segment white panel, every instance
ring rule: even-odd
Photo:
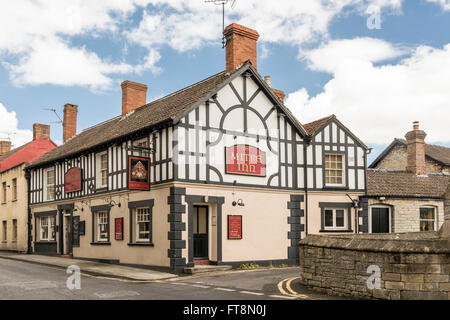
[[[167,173],[166,169],[167,163],[163,163],[161,164],[162,168],[162,173],[161,180],[163,181],[167,180]]]
[[[315,136],[315,142],[321,142],[322,141],[322,137],[320,136],[322,136],[320,132]]]
[[[292,144],[289,143],[285,145],[287,145],[287,161],[288,163],[292,163],[293,162],[292,157]]]
[[[316,156],[316,165],[322,165],[322,146],[318,145],[320,146],[315,146]]]
[[[244,125],[244,113],[242,108],[237,108],[228,113],[224,121],[223,128],[223,129],[227,130],[243,131]]]
[[[341,146],[340,149],[341,152],[345,152],[345,147],[343,146]]]
[[[243,77],[241,76],[242,77],[238,77],[232,81],[232,83],[235,89],[243,101]]]
[[[345,142],[345,133],[342,129],[338,129],[340,130],[340,143],[344,144]]]
[[[222,118],[222,113],[216,104],[212,104],[212,102],[209,106],[209,126],[213,128],[219,128],[220,124],[221,116]]]
[[[278,186],[278,176],[275,176],[272,180],[270,185],[273,186]]]
[[[264,125],[261,120],[253,111],[249,110],[248,109],[247,116],[248,132],[254,134],[262,135],[265,136],[266,134],[265,130]]]
[[[348,144],[354,144],[354,142],[352,138],[348,137]]]
[[[178,155],[178,178],[181,179],[186,179],[185,164],[185,156],[183,155]]]
[[[202,153],[206,153],[206,130],[200,130],[199,133],[199,152]]]
[[[185,151],[196,152],[197,152],[196,147],[196,138],[195,129],[188,129],[189,134],[188,143],[188,150]]]
[[[327,145],[323,148],[325,148],[325,151],[329,151],[330,150],[330,146],[328,145]]]
[[[331,123],[332,129],[332,141],[333,143],[337,143],[337,127],[335,123]]]
[[[354,169],[349,169],[348,172],[348,180],[349,178],[348,185],[349,189],[355,189],[355,173]]]
[[[164,128],[161,132],[161,136],[162,142],[161,150],[160,151],[161,159],[164,160],[166,159],[166,154],[167,150],[166,145],[166,139],[167,139],[166,135],[166,131]]]
[[[159,164],[155,166],[155,182],[159,182],[161,180],[160,173],[160,166]]]
[[[238,99],[230,87],[228,85],[224,87],[218,92],[217,99],[220,104],[225,110],[231,106],[240,105],[240,103]],[[211,120],[211,115],[210,118]]]
[[[285,143],[280,143],[280,161],[283,163],[285,163]]]
[[[316,188],[323,188],[323,172],[322,168],[317,168],[316,171]]]
[[[337,146],[332,146],[332,151],[337,151]]]
[[[326,126],[324,129],[324,142],[330,143],[328,142],[330,142],[329,139],[329,126]]]
[[[247,99],[250,99],[254,93],[255,93],[258,88],[258,86],[251,78],[247,78],[246,84],[247,90]]]
[[[186,129],[181,127],[178,127],[177,129],[178,141],[177,148],[178,146],[178,151],[186,151],[185,141]]]
[[[354,152],[354,147],[348,147],[348,164],[349,166],[353,166],[355,165]]]
[[[286,123],[287,131],[287,139],[290,140],[292,139],[292,128],[289,123]]]
[[[308,146],[307,147],[307,151],[306,149],[307,155],[307,164],[313,164],[312,148],[312,146],[310,145]]]
[[[168,157],[171,158],[173,157],[173,150],[172,145],[173,147],[172,140],[172,128],[171,126],[168,130],[168,144],[169,148],[168,153]]]
[[[191,111],[188,115],[188,122],[189,124],[194,125],[195,123],[195,110]]]
[[[362,148],[358,147],[357,150],[357,165],[360,166],[364,166],[364,152]]]
[[[281,185],[282,187],[286,187],[286,175],[285,166],[281,166]]]
[[[299,165],[303,164],[303,146],[301,143],[299,146],[298,144],[296,148],[297,150],[297,162]]]
[[[197,179],[196,174],[196,157],[194,156],[189,156],[189,179],[191,180],[195,180]]]
[[[358,189],[364,189],[365,187],[364,175],[364,171],[363,169],[359,169],[358,172]]]
[[[304,174],[303,176],[304,169],[300,167],[298,168],[297,169],[297,178],[298,188],[304,188]]]
[[[206,157],[200,157],[199,161],[200,163],[200,175],[199,179],[202,181],[205,181],[206,179]]]
[[[313,168],[307,168],[307,172],[308,184],[308,188],[312,188],[314,187],[313,182],[313,177],[314,179],[313,172]]]
[[[205,104],[201,104],[199,107],[199,120],[198,125],[201,126],[205,126],[206,124],[206,108]]]
[[[209,173],[210,175],[210,180],[216,182],[220,182],[220,179],[216,172],[212,170],[211,169]]]
[[[168,172],[169,176],[168,174],[168,179],[173,179],[173,163],[171,162],[169,162],[168,167],[169,165],[168,170],[169,168]]]
[[[280,139],[284,139],[285,137],[285,122],[283,117],[280,117],[279,121],[280,125]]]
[[[290,189],[292,186],[292,167],[288,167],[288,185],[287,185]]]

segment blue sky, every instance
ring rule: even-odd
[[[258,70],[261,75],[271,75],[273,88],[285,90],[287,97],[286,102],[303,124],[333,113],[348,127],[374,150],[368,161],[373,160],[394,137],[402,137],[411,128],[413,120],[419,120],[429,143],[450,146],[450,130],[448,124],[450,114],[450,0],[382,0],[294,1],[238,0],[234,10],[227,5],[226,23],[236,22],[258,30],[261,36],[258,42]],[[55,108],[61,116],[64,103],[79,104],[78,131],[121,114],[121,80],[131,80],[147,84],[149,88],[147,99],[151,101],[223,70],[225,62],[224,51],[221,47],[221,8],[198,0],[187,1],[171,0],[106,0],[94,1],[76,0],[68,2],[54,0],[40,1],[23,0],[7,3],[0,14],[0,62],[0,139],[10,135],[17,146],[31,139],[32,123],[51,123],[52,139],[58,143],[62,141],[62,129],[56,116],[44,108]],[[376,22],[379,17],[380,28],[370,29],[366,21]]]

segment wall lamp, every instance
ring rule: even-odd
[[[234,206],[238,205],[241,206],[245,206],[245,204],[244,204],[242,199],[238,199],[237,201],[233,201],[232,204]]]

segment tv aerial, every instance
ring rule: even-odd
[[[225,4],[230,3],[232,9],[234,8],[236,4],[236,0],[204,0],[206,4],[207,3],[213,3],[216,5],[222,5],[222,22],[223,26],[222,30],[224,31],[225,27]],[[222,36],[222,48],[225,48],[226,44],[225,40],[225,36]]]
[[[58,123],[62,125],[63,124],[63,120],[61,118],[58,114],[56,110],[57,109],[51,108],[44,108],[44,110],[51,111],[56,115],[59,120],[60,121],[51,121],[51,123]]]

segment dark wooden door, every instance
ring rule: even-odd
[[[387,208],[372,208],[372,233],[389,233],[389,209]]]
[[[208,206],[194,206],[193,227],[194,251],[194,258],[199,259],[208,259]]]

